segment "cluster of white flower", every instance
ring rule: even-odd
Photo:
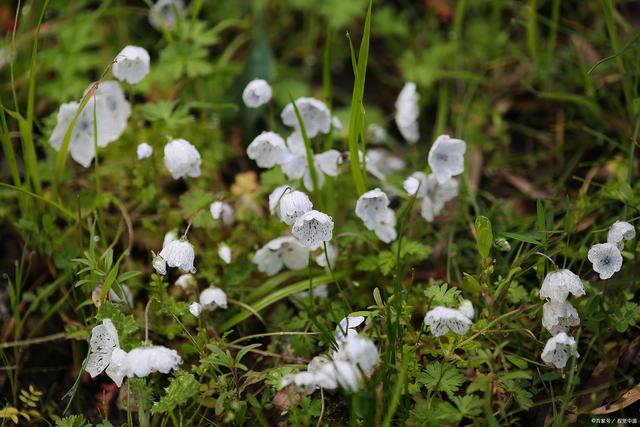
[[[607,237],[607,243],[596,244],[591,247],[588,253],[588,258],[592,265],[595,272],[599,273],[600,279],[605,280],[610,278],[621,269],[623,262],[621,251],[624,247],[624,241],[634,239],[636,235],[635,228],[630,223],[622,221],[616,221],[609,229]]]
[[[349,392],[357,391],[363,384],[366,376],[371,375],[379,363],[379,355],[378,350],[373,341],[358,335],[354,328],[365,320],[363,316],[356,316],[343,319],[337,329],[337,337],[338,349],[332,353],[331,358],[323,356],[315,356],[308,365],[306,371],[286,376],[282,381],[281,388],[292,385],[297,389],[309,395],[318,388],[333,389],[340,387]]]
[[[213,219],[217,221],[221,221],[223,225],[228,226],[232,225],[235,221],[235,211],[233,207],[229,204],[221,201],[214,201],[210,206],[210,213]]]
[[[137,347],[128,352],[123,351],[120,347],[117,330],[110,319],[104,319],[101,325],[93,327],[90,343],[91,352],[85,369],[93,378],[106,370],[107,374],[119,388],[124,378],[145,377],[154,372],[168,373],[178,367],[182,360],[176,351],[162,346]]]
[[[428,311],[425,316],[424,323],[430,327],[434,336],[440,336],[445,335],[450,331],[460,335],[465,335],[473,322],[473,318],[475,313],[472,303],[468,300],[463,300],[458,309],[453,309],[441,306],[438,306]]]
[[[71,133],[68,149],[71,156],[75,161],[85,167],[89,167],[95,155],[95,145],[102,148],[117,140],[124,131],[131,113],[131,106],[125,98],[123,91],[117,81],[105,81],[92,84],[88,87],[83,96],[91,96],[80,113]],[[64,138],[76,115],[81,104],[80,102],[69,102],[61,105],[57,115],[57,123],[49,139],[49,143],[57,152],[61,148]],[[98,120],[94,124],[94,111]]]
[[[284,124],[294,128],[294,132],[285,140],[275,132],[266,131],[257,136],[247,147],[247,154],[250,159],[255,160],[257,165],[262,168],[272,168],[279,165],[286,176],[291,180],[303,179],[304,185],[309,191],[313,190],[313,179],[303,139],[293,106],[290,102],[282,111],[281,118]],[[302,97],[295,101],[308,137],[312,138],[321,133],[328,133],[331,128],[332,115],[324,103],[314,98]],[[324,175],[337,176],[339,172],[339,166],[342,161],[342,154],[336,150],[329,150],[322,153],[312,155],[313,162],[318,188],[323,187],[325,179]]]
[[[567,299],[570,293],[577,297],[585,295],[584,287],[579,277],[568,269],[564,269],[548,273],[544,280],[539,293],[541,298],[549,300],[543,306],[543,314],[542,325],[551,333],[552,338],[548,340],[542,353],[542,360],[559,368],[564,368],[571,354],[579,357],[575,340],[567,334],[570,328],[580,325],[580,318],[576,310]]]

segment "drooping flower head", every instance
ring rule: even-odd
[[[195,273],[196,271],[193,264],[195,258],[195,254],[193,246],[187,240],[179,239],[169,243],[162,250],[159,255],[165,260],[169,267],[175,267],[186,273]]]
[[[563,269],[547,274],[540,289],[540,298],[548,298],[553,301],[562,302],[566,300],[569,294],[576,296],[581,296],[586,294],[582,283],[579,277],[567,269]]]
[[[371,148],[366,151],[365,159],[366,159],[366,171],[379,179],[384,181],[386,178],[386,174],[396,172],[404,169],[405,165],[404,160],[385,149],[379,148]],[[359,157],[361,162],[363,162],[362,153],[363,152],[359,151]]]
[[[462,314],[470,320],[473,320],[475,313],[475,311],[472,303],[468,300],[463,300],[460,305],[458,309]]]
[[[365,320],[365,316],[350,316],[342,319],[336,328],[335,335],[336,341],[340,342],[346,340],[347,337],[353,336],[357,335],[356,327],[360,326]]]
[[[588,259],[592,264],[593,270],[599,273],[600,279],[608,279],[621,269],[623,261],[622,255],[616,244],[612,243],[604,243],[602,244],[596,244],[591,247],[588,253]]]
[[[200,169],[201,163],[201,157],[196,147],[189,142],[183,139],[177,139],[171,141],[164,146],[164,163],[174,179],[193,177],[199,177],[201,173]]]
[[[356,204],[355,214],[364,222],[367,229],[374,231],[378,238],[384,242],[389,243],[397,238],[397,234],[395,229],[396,221],[395,214],[393,210],[389,208],[390,202],[387,195],[380,188],[376,188],[361,195]]]
[[[560,332],[548,340],[543,350],[541,357],[544,362],[553,364],[555,367],[560,369],[565,367],[567,362],[571,356],[579,357],[577,350],[577,345],[574,338],[568,335],[564,332]]]
[[[91,352],[85,370],[93,377],[95,377],[105,370],[111,361],[111,357],[114,349],[119,348],[119,343],[118,332],[110,319],[104,319],[102,324],[95,326],[92,330],[90,341],[90,348]]]
[[[567,301],[559,302],[551,301],[543,304],[543,313],[542,324],[552,335],[556,335],[561,332],[568,332],[569,328],[580,324],[580,319],[576,309]]]
[[[168,373],[172,370],[176,369],[182,363],[182,359],[175,350],[162,346],[153,346],[149,347],[141,347],[135,348],[128,353],[127,362],[128,368],[126,377],[145,377],[154,372]]]
[[[335,264],[337,259],[338,253],[337,247],[327,241],[326,246],[326,255],[325,252],[325,247],[320,248],[320,252],[314,259],[318,266],[328,268],[330,265],[331,269],[335,268]],[[329,263],[326,262],[328,258]]]
[[[198,302],[192,302],[189,306],[189,310],[192,315],[196,317],[199,317],[202,312],[202,305]]]
[[[635,238],[636,234],[635,228],[630,223],[623,221],[617,221],[613,224],[612,224],[608,232],[607,238],[607,242],[610,243],[616,244],[621,251],[624,246],[624,240],[631,240]]]
[[[313,205],[308,196],[304,193],[300,191],[287,191],[281,196],[277,210],[278,216],[282,221],[288,225],[293,225],[297,218],[313,209]]]
[[[203,310],[212,311],[219,307],[225,309],[227,308],[227,297],[225,292],[221,289],[215,287],[211,287],[204,290],[200,295],[199,301],[201,305]]]
[[[229,264],[231,263],[231,259],[232,253],[230,246],[225,243],[221,243],[218,248],[218,256],[222,259],[225,264]]]
[[[252,262],[258,266],[258,270],[265,273],[269,276],[272,276],[279,272],[285,266],[292,270],[299,270],[307,267],[309,260],[309,249],[303,245],[290,235],[272,240],[256,252]]]
[[[396,109],[395,122],[400,132],[407,142],[413,144],[417,142],[419,138],[419,130],[417,121],[419,113],[419,95],[416,90],[416,85],[412,82],[406,82],[397,98],[395,105]]]
[[[439,184],[434,174],[427,175],[422,172],[415,172],[403,182],[403,186],[408,193],[422,199],[421,212],[422,217],[428,222],[432,222],[437,214],[438,215],[444,207],[446,203],[457,196],[459,188],[458,182],[454,179],[450,179],[442,184]]]
[[[452,138],[447,135],[441,135],[436,140],[429,151],[428,158],[428,162],[439,184],[443,184],[453,177],[463,173],[464,169],[464,154],[466,150],[466,143],[462,140]]]
[[[301,97],[294,101],[299,112],[308,137],[313,138],[319,133],[327,134],[330,130],[331,124],[331,114],[325,103],[317,99],[309,97]],[[281,114],[282,121],[286,126],[293,127],[297,130],[300,130],[298,120],[293,105],[290,103],[286,105]]]
[[[116,56],[115,61],[112,67],[112,73],[118,80],[127,82],[131,84],[135,84],[139,82],[149,73],[150,65],[150,56],[146,49],[136,46],[127,46]]]
[[[332,218],[328,215],[316,210],[312,210],[297,218],[292,228],[292,233],[302,245],[309,248],[313,248],[317,247],[324,242],[330,241],[332,237],[332,233],[334,226]]]
[[[149,12],[149,23],[157,30],[161,30],[163,23],[168,29],[172,29],[175,25],[177,20],[176,11],[181,17],[184,13],[185,6],[183,0],[158,0]]]
[[[459,310],[438,306],[426,313],[424,320],[425,324],[431,327],[431,331],[434,336],[441,336],[446,334],[451,331],[459,335],[465,335],[472,323],[468,317]]]
[[[268,132],[266,131],[254,138],[247,148],[247,154],[250,159],[255,160],[258,166],[262,168],[271,168],[285,160],[286,148],[285,143],[281,136],[274,132]]]
[[[151,157],[153,153],[153,147],[148,144],[149,143],[143,142],[137,146],[137,151],[136,149],[137,157],[140,161],[141,160]]]
[[[221,220],[224,225],[228,226],[233,224],[235,220],[235,212],[233,208],[230,204],[220,201],[214,201],[210,206],[210,214],[214,220]]]
[[[358,367],[366,375],[371,374],[379,363],[379,357],[378,350],[374,343],[369,339],[360,336],[356,334],[353,334],[346,337],[338,350],[334,355],[334,360],[343,360],[349,362],[353,365]]]
[[[179,276],[175,283],[175,285],[180,287],[184,289],[188,289],[196,285],[197,281],[194,275],[189,273],[187,273]]]
[[[242,97],[243,101],[248,108],[257,108],[269,102],[272,96],[272,88],[264,79],[254,79],[248,83],[243,92]]]
[[[167,264],[166,266],[166,261],[158,254],[159,255],[154,255],[154,257],[152,261],[152,265],[154,269],[158,274],[162,275],[166,275],[167,269],[166,271]]]

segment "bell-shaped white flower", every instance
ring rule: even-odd
[[[129,364],[129,354],[121,349],[119,348],[115,348],[112,353],[110,362],[105,371],[106,373],[118,387],[121,387],[123,381],[125,377],[127,377],[130,369]]]
[[[98,147],[105,147],[110,143],[117,140],[126,128],[132,110],[130,104],[127,100],[123,90],[117,81],[112,80],[110,81],[103,81],[98,84],[92,98],[96,103],[96,115],[98,119],[97,125],[98,131]],[[93,107],[88,103],[83,112],[87,111],[91,118],[93,124]],[[90,84],[83,94],[84,97],[94,88],[95,84]]]
[[[360,196],[356,204],[355,214],[364,222],[367,229],[374,231],[378,238],[384,242],[389,243],[397,238],[397,234],[395,228],[396,220],[394,211],[388,207],[390,203],[387,195],[380,188],[376,188],[367,192]]]
[[[574,338],[568,335],[564,332],[560,332],[548,340],[543,350],[541,357],[544,362],[549,363],[560,369],[565,367],[567,362],[572,355],[578,358],[577,345]]]
[[[69,146],[69,152],[73,160],[85,167],[89,167],[95,155],[94,138],[93,121],[92,117],[93,111],[89,114],[89,108],[93,109],[91,100],[81,113],[72,131]],[[57,152],[61,148],[65,135],[71,124],[80,105],[78,102],[69,102],[61,105],[57,115],[57,123],[49,139],[49,143]]]
[[[192,302],[189,306],[189,310],[192,315],[196,317],[199,317],[202,312],[203,309],[201,304],[198,302]]]
[[[472,323],[470,319],[466,316],[461,311],[444,307],[438,306],[426,313],[424,320],[425,324],[431,327],[431,330],[434,336],[441,336],[446,334],[451,331],[459,335],[465,335]]]
[[[473,320],[475,313],[475,311],[472,303],[468,300],[463,300],[458,309],[462,314],[470,320]]]
[[[225,309],[227,308],[227,297],[224,291],[222,289],[211,287],[204,290],[200,295],[199,301],[201,305],[203,310],[213,311],[219,307]]]
[[[306,133],[309,138],[313,138],[319,133],[327,134],[330,130],[331,124],[331,114],[325,103],[317,99],[308,97],[301,97],[294,101],[300,114]],[[293,105],[290,103],[286,105],[281,114],[281,119],[286,126],[294,127],[296,130],[300,130],[298,120]]]
[[[407,142],[412,143],[416,143],[419,138],[419,130],[417,121],[419,113],[419,95],[416,90],[416,85],[412,82],[406,82],[397,98],[395,105],[396,109],[395,122],[400,132]]]
[[[269,102],[272,96],[272,89],[268,82],[262,79],[254,79],[248,83],[243,91],[242,98],[245,105],[250,108],[257,108]]]
[[[559,302],[564,302],[570,293],[575,296],[581,296],[586,294],[580,278],[568,269],[557,270],[546,275],[539,293],[541,298],[548,298],[552,301]]]
[[[365,160],[366,158],[366,169],[370,174],[383,181],[386,179],[386,175],[402,170],[405,166],[404,160],[385,149],[377,148],[371,148],[366,151]],[[359,151],[360,162],[363,162],[362,152]]]
[[[320,171],[325,174],[331,176],[336,177],[339,173],[339,167],[342,162],[342,156],[340,152],[332,149],[318,154],[314,155],[314,160],[315,164]]]
[[[131,84],[135,84],[139,82],[149,73],[150,65],[150,56],[146,49],[136,46],[127,46],[116,56],[114,64],[112,66],[112,73],[118,80],[127,82]]]
[[[593,270],[599,273],[600,279],[608,279],[621,269],[623,261],[622,255],[616,244],[612,243],[594,244],[588,252],[588,259],[592,264]]]
[[[335,339],[339,342],[344,341],[348,337],[357,335],[356,328],[365,321],[365,316],[348,316],[341,320],[336,328],[335,335]]]
[[[624,246],[624,240],[631,240],[635,238],[636,234],[635,228],[630,223],[623,221],[616,221],[609,229],[606,242],[616,244],[621,251]]]
[[[265,131],[256,137],[254,139],[247,148],[247,154],[250,159],[255,160],[257,165],[262,168],[271,168],[284,161],[286,153],[286,146],[282,137],[274,132]]]
[[[268,198],[269,210],[272,215],[279,216],[279,203],[282,197],[290,188],[287,184],[279,186],[271,192]]]
[[[422,172],[415,172],[403,182],[403,187],[408,193],[422,199],[421,210],[422,217],[428,222],[432,222],[437,215],[441,212],[447,202],[451,200],[457,196],[459,188],[458,183],[455,179],[450,179],[440,185],[437,180],[434,174],[427,175]]]
[[[149,143],[143,142],[137,146],[137,150],[136,151],[138,159],[141,160],[151,157],[153,153],[153,147],[148,144]]]
[[[341,344],[339,349],[334,355],[334,360],[343,360],[349,362],[353,365],[358,367],[366,375],[371,374],[380,361],[377,347],[370,339],[364,338],[356,334],[352,334],[347,336]]]
[[[315,248],[324,242],[331,241],[334,223],[330,216],[316,210],[311,210],[297,218],[292,228],[292,233],[302,245],[311,248]]]
[[[128,353],[127,359],[128,368],[127,377],[145,377],[154,372],[168,373],[172,370],[176,369],[182,363],[182,359],[175,350],[162,346],[152,346],[148,347],[141,347],[135,348]]]
[[[272,240],[256,252],[252,262],[258,266],[258,270],[265,273],[269,276],[272,276],[279,272],[285,266],[292,270],[299,270],[307,267],[309,260],[309,249],[303,245],[290,235]]]
[[[321,253],[317,254],[314,259],[318,266],[326,268],[330,266],[334,270],[338,254],[338,250],[334,245],[327,241],[326,246],[326,256],[325,253],[324,247],[319,248]],[[329,261],[329,264],[327,264],[327,257]]]
[[[162,246],[163,248],[173,241],[177,240],[179,238],[177,230],[174,229],[167,232],[164,237]]]
[[[580,324],[580,319],[576,309],[567,301],[561,302],[549,301],[543,305],[543,313],[542,324],[552,335],[556,335],[561,332],[568,332],[569,328]]]
[[[214,201],[210,206],[210,214],[214,220],[221,220],[224,225],[228,226],[233,224],[235,220],[235,212],[233,208],[230,204],[220,201]]]
[[[225,264],[230,264],[231,262],[232,252],[230,246],[225,243],[221,243],[218,248],[218,254]]]
[[[188,273],[195,273],[196,271],[193,264],[195,258],[195,254],[193,246],[188,241],[183,239],[179,239],[171,242],[163,248],[159,255],[166,261],[169,267],[177,267],[182,271]]]
[[[153,28],[157,30],[161,30],[163,25],[172,30],[177,21],[177,15],[181,16],[184,14],[185,6],[183,0],[158,0],[149,12],[149,21]]]
[[[95,377],[105,370],[111,361],[111,357],[114,349],[119,348],[119,343],[118,332],[110,319],[104,319],[102,324],[95,326],[92,330],[90,341],[90,348],[91,352],[85,368],[92,378]]]
[[[161,275],[166,275],[167,269],[166,261],[159,255],[154,255],[153,262],[152,260],[152,265],[156,272]]]
[[[308,191],[313,191],[313,180],[303,140],[300,132],[295,130],[287,139],[287,145],[288,145],[284,159],[281,163],[282,170],[289,180],[303,179],[304,186]],[[313,160],[318,188],[322,188],[324,184],[325,179],[324,175],[335,176],[339,175],[339,166],[342,162],[342,154],[336,150],[329,150],[325,152],[313,155]]]
[[[300,191],[286,191],[280,198],[277,211],[278,212],[278,216],[282,221],[288,225],[293,225],[297,218],[313,209],[313,205],[308,196],[304,193]]]
[[[453,177],[463,173],[464,169],[464,156],[466,149],[466,143],[462,140],[451,138],[447,135],[441,135],[436,140],[429,151],[428,158],[428,162],[438,182],[442,185]]]
[[[312,288],[311,292],[311,296],[314,298],[327,299],[329,295],[328,293],[328,289],[327,285],[321,284],[323,285],[318,285]],[[310,295],[308,291],[301,291],[294,294],[295,298],[304,300],[308,300]]]
[[[175,283],[175,285],[180,287],[184,289],[188,289],[196,285],[197,281],[194,275],[189,273],[187,273],[179,276]]]
[[[183,139],[177,139],[171,141],[164,146],[164,163],[174,179],[193,177],[199,177],[201,173],[200,169],[201,163],[201,157],[196,147],[189,142]]]

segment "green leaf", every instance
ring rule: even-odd
[[[151,410],[152,414],[168,412],[180,405],[185,403],[199,392],[200,385],[192,373],[180,372],[171,381],[170,385],[165,390],[165,395],[157,402],[153,406]]]
[[[483,403],[482,399],[480,397],[473,395],[467,395],[463,396],[453,396],[451,399],[454,403],[459,412],[461,417],[473,419],[475,417],[479,416],[482,411]]]
[[[86,427],[91,425],[87,421],[83,415],[73,415],[61,419],[56,422],[56,427]]]
[[[629,327],[633,326],[637,323],[640,318],[640,307],[638,304],[631,302],[625,302],[625,304],[618,308],[614,311],[612,320],[617,331],[621,333],[626,331]]]
[[[428,301],[431,301],[431,307],[439,305],[444,306],[452,306],[454,303],[457,296],[460,292],[457,288],[451,287],[446,283],[442,283],[440,286],[436,284],[427,288],[424,293]]]
[[[482,216],[478,216],[476,219],[475,224],[477,236],[477,247],[478,251],[483,258],[488,258],[489,256],[493,241],[493,237],[492,228],[490,220],[486,217]]]
[[[464,375],[456,368],[447,364],[439,362],[435,362],[435,363],[428,365],[424,372],[420,373],[418,376],[418,381],[426,386],[430,390],[434,392],[443,392],[452,395],[459,390],[460,386],[464,383],[465,379]]]

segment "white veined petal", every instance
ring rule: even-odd
[[[441,135],[436,140],[429,151],[428,158],[428,162],[439,184],[444,184],[454,176],[461,174],[464,170],[464,154],[466,150],[466,143],[462,140],[450,138],[448,135]]]
[[[183,239],[179,239],[171,242],[163,248],[159,255],[165,260],[170,267],[176,267],[186,273],[195,273],[196,271],[193,264],[195,257],[194,247],[187,241]]]
[[[208,311],[212,311],[219,307],[226,309],[227,307],[227,297],[224,291],[222,289],[211,287],[204,290],[200,295],[199,301],[203,309]]]
[[[269,276],[272,276],[276,274],[281,270],[283,266],[283,262],[277,251],[273,251],[265,245],[256,252],[252,260],[253,263],[257,265],[259,271],[263,272]]]
[[[121,387],[123,379],[125,378],[130,370],[129,364],[128,353],[124,351],[119,348],[115,348],[111,356],[110,363],[106,369],[106,373],[118,387]]]
[[[314,207],[308,196],[304,193],[300,191],[287,191],[280,197],[279,208],[279,218],[288,225],[293,225],[298,217],[309,211]]]
[[[585,290],[579,277],[567,269],[564,269],[548,273],[544,280],[540,290],[540,298],[548,298],[553,301],[560,302],[565,301],[570,293],[576,296],[580,296],[585,295]]]
[[[286,155],[286,148],[285,143],[281,136],[274,132],[264,131],[251,142],[247,148],[247,154],[250,159],[255,160],[257,165],[262,168],[271,168],[285,161]]]
[[[336,150],[329,150],[322,153],[318,154],[314,156],[314,160],[319,169],[324,173],[330,176],[334,177],[338,175],[339,169],[338,171],[339,166],[342,162],[342,156],[340,152]]]
[[[303,246],[310,248],[314,248],[318,246],[323,242],[331,241],[334,224],[331,217],[319,211],[313,210],[304,214],[297,219],[292,228],[292,235],[297,238]]]
[[[104,319],[102,324],[95,326],[92,330],[92,334],[90,340],[90,346],[91,352],[85,369],[93,378],[101,373],[109,364],[111,359],[111,355],[115,348],[119,348],[119,342],[117,330],[110,319]]]
[[[305,155],[291,154],[290,153],[285,156],[285,158],[281,164],[282,172],[286,175],[289,180],[294,180],[302,178],[304,176],[308,166],[308,163]]]
[[[444,335],[448,332],[451,331],[459,335],[464,335],[468,330],[471,324],[471,320],[458,310],[456,310],[444,307],[436,307],[425,314],[424,322],[425,324],[431,327],[431,330],[434,336],[439,336]]]
[[[313,138],[319,133],[328,133],[331,126],[331,115],[329,110],[325,103],[317,99],[308,97],[301,97],[294,101],[299,112],[308,137]],[[281,118],[284,124],[299,130],[299,123],[293,105],[290,103],[286,105],[281,114]]]
[[[112,73],[118,80],[127,82],[131,84],[135,84],[139,82],[149,73],[150,65],[150,56],[146,49],[136,46],[129,45],[124,48],[116,57],[112,66]]]
[[[544,362],[553,364],[557,368],[561,369],[565,367],[567,362],[571,356],[579,357],[577,350],[577,345],[574,338],[568,335],[564,332],[561,332],[549,339],[545,345],[541,357]]]
[[[542,324],[552,335],[556,335],[561,332],[567,332],[570,327],[577,326],[580,324],[580,319],[576,309],[567,301],[561,302],[550,301],[543,305],[543,313]]]
[[[294,239],[282,244],[279,253],[285,266],[292,270],[299,270],[307,267],[309,262],[309,250]]]
[[[606,280],[621,269],[623,261],[622,255],[616,244],[612,243],[605,243],[593,245],[588,252],[588,259],[592,264],[593,270],[599,273],[600,279]]]
[[[609,229],[607,237],[607,242],[616,244],[621,251],[625,240],[631,240],[635,238],[636,234],[635,228],[630,223],[623,221],[616,221]]]
[[[272,88],[264,79],[254,79],[248,83],[243,92],[242,97],[243,101],[248,108],[257,108],[269,102],[272,96]]]

